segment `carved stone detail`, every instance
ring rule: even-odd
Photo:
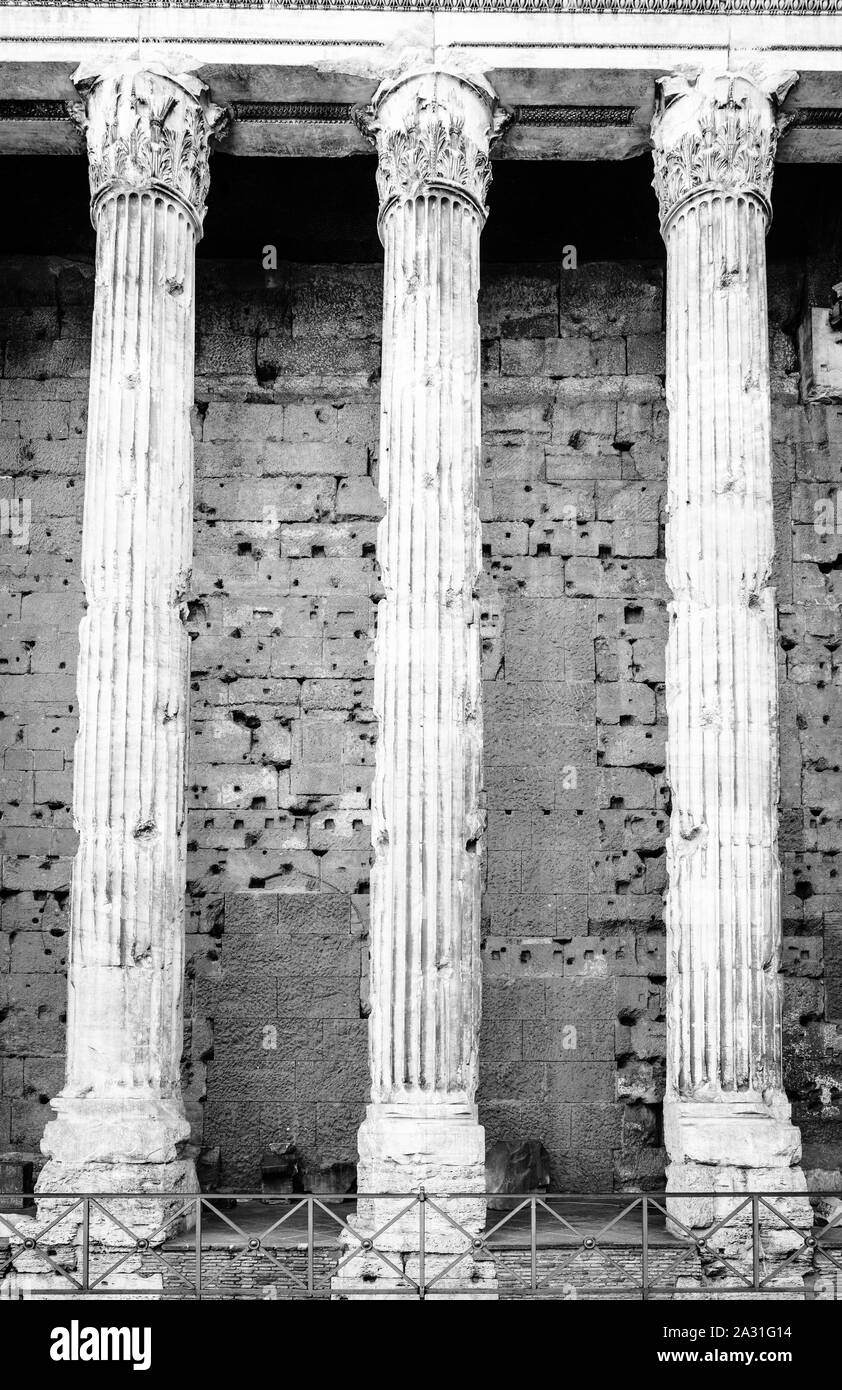
[[[513,111],[513,124],[540,127],[590,128],[625,126],[633,124],[637,109],[632,106],[558,105],[539,104],[516,106]]]
[[[489,157],[465,137],[463,119],[449,111],[431,119],[419,96],[414,119],[402,129],[381,132],[378,141],[379,161],[377,175],[378,190],[382,205],[397,197],[413,197],[432,184],[449,183],[469,194],[484,208],[491,181],[491,169]]]
[[[221,138],[229,119],[226,110],[210,103],[206,86],[192,74],[171,70],[161,62],[137,62],[106,69],[81,66],[72,79],[86,102],[74,112],[85,133],[89,158],[89,175],[93,209],[108,191],[164,190],[186,207],[201,230],[209,184],[209,158],[211,137]]]
[[[487,215],[486,201],[491,181],[490,147],[511,118],[499,106],[495,95],[482,78],[418,66],[381,85],[370,107],[355,116],[359,127],[376,146],[378,155],[377,184],[382,216],[395,200],[426,196],[434,189],[448,189],[475,202],[483,217]]]
[[[676,74],[659,79],[657,106],[652,128],[655,176],[653,181],[659,200],[664,225],[686,197],[710,189],[755,194],[769,209],[777,139],[788,121],[778,113],[778,106],[796,79],[795,73],[733,72],[720,73],[704,72]]]

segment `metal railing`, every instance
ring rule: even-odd
[[[366,1215],[392,1213],[372,1231],[356,1215],[357,1197],[336,1193],[241,1194],[45,1193],[16,1199],[38,1203],[33,1213],[0,1210],[0,1283],[4,1298],[150,1297],[163,1299],[264,1298],[303,1299],[408,1297],[414,1299],[464,1297],[549,1299],[618,1298],[640,1300],[730,1296],[842,1299],[842,1200],[839,1193],[809,1193],[825,1204],[826,1223],[808,1226],[807,1195],[794,1193],[520,1194],[483,1198],[482,1194],[431,1193],[422,1189],[408,1196],[363,1194]],[[452,1211],[487,1200],[492,1204],[484,1230],[463,1223]],[[712,1210],[717,1219],[698,1225],[691,1211]],[[677,1218],[676,1204],[693,1226]]]

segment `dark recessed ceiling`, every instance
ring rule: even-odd
[[[210,204],[200,256],[214,258],[259,258],[266,243],[276,245],[279,261],[375,261],[382,256],[376,230],[377,205],[373,157],[295,159],[218,156],[214,158]],[[496,161],[490,202],[491,215],[483,236],[483,257],[490,262],[560,260],[565,246],[575,245],[579,261],[663,257],[649,156],[623,162]],[[89,220],[85,164],[80,157],[17,157],[0,158],[6,213],[0,221],[0,253],[92,255],[94,242]],[[842,184],[833,168],[821,165],[779,165],[775,182],[775,216],[769,242],[770,259],[799,259],[817,249],[842,251]]]

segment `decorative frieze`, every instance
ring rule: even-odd
[[[521,105],[514,107],[512,115],[512,126],[522,125],[536,127],[594,128],[631,125],[637,112],[637,108],[628,106],[568,105],[543,105]]]

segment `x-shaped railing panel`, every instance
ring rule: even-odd
[[[101,1198],[85,1198],[90,1205],[132,1241],[131,1248],[127,1247],[116,1261],[106,1270],[91,1281],[88,1275],[88,1260],[85,1265],[86,1275],[85,1287],[91,1290],[104,1287],[105,1281],[131,1257],[149,1251],[173,1272],[176,1280],[192,1290],[194,1286],[192,1282],[185,1279],[174,1262],[161,1251],[159,1237],[164,1238],[169,1227],[180,1221],[184,1215],[195,1210],[195,1199],[188,1197],[177,1211],[171,1214],[153,1230],[150,1236],[140,1236],[116,1216],[114,1212],[107,1209]],[[107,1249],[107,1243],[99,1236],[97,1244]],[[88,1258],[90,1253],[90,1243],[88,1239]]]
[[[76,1279],[69,1269],[55,1261],[49,1254],[38,1246],[38,1242],[49,1232],[81,1206],[84,1210],[87,1199],[80,1196],[69,1198],[70,1206],[58,1214],[45,1226],[39,1227],[37,1235],[25,1234],[17,1229],[1,1211],[0,1214],[0,1225],[12,1232],[13,1240],[16,1238],[20,1243],[23,1251],[35,1254],[46,1262],[54,1271],[67,1280],[76,1290],[83,1289],[83,1283]],[[11,1264],[14,1267],[17,1256],[13,1251]]]
[[[359,1249],[350,1251],[339,1263],[336,1270],[337,1276],[358,1255],[362,1252],[369,1256],[374,1255],[398,1276],[400,1280],[415,1291],[420,1293],[420,1285],[376,1247],[376,1241],[380,1238],[401,1219],[419,1206],[420,1196],[412,1194],[409,1199],[408,1203],[376,1231],[373,1236],[364,1236],[322,1202],[315,1199],[319,1208],[327,1214],[345,1232],[358,1242]],[[370,1197],[365,1193],[366,1200],[406,1200],[405,1195],[397,1199],[394,1193],[386,1197]]]
[[[649,1203],[653,1208],[664,1215],[671,1226],[679,1229],[694,1245],[698,1254],[702,1256],[709,1246],[712,1238],[726,1228],[740,1212],[751,1206],[752,1198],[747,1195],[732,1211],[709,1227],[691,1228],[678,1219],[672,1211],[650,1196]],[[753,1288],[753,1280],[727,1259],[719,1249],[711,1252],[717,1262],[735,1275],[740,1282],[734,1292]],[[729,1194],[703,1194],[671,1194],[684,1198],[688,1196],[702,1198],[710,1195],[728,1200]],[[707,1280],[708,1284],[720,1287],[715,1280]],[[707,1277],[702,1267],[701,1276],[705,1281]]]
[[[583,1252],[595,1250],[606,1264],[619,1271],[622,1284],[634,1287],[634,1281],[630,1280],[626,1270],[599,1244],[600,1239],[622,1220],[641,1206],[640,1198],[635,1198],[630,1202],[609,1222],[594,1234],[583,1234],[582,1230],[568,1221],[550,1205],[547,1199],[541,1198],[537,1204],[557,1222],[562,1225],[581,1242],[581,1247],[574,1256],[574,1260],[581,1260]]]
[[[208,1198],[202,1198],[203,1208],[211,1211],[246,1242],[236,1255],[252,1254],[268,1261],[280,1269],[289,1281],[306,1292],[309,1286],[282,1260],[266,1247],[265,1243],[268,1237],[278,1230],[299,1211],[307,1206],[308,1198],[302,1197],[295,1201],[295,1205],[287,1212],[258,1235],[251,1234],[233,1221]]]
[[[651,1279],[651,1216],[664,1217],[672,1239],[655,1238],[659,1255],[711,1256],[715,1271],[701,1257],[681,1295],[741,1294],[762,1297],[794,1286],[780,1281],[804,1257],[842,1274],[842,1246],[834,1243],[842,1230],[842,1209],[822,1228],[806,1229],[788,1202],[838,1194],[696,1192],[660,1194],[508,1194],[511,1207],[481,1230],[454,1215],[455,1203],[484,1201],[482,1192],[427,1193],[423,1188],[408,1194],[360,1194],[366,1205],[377,1204],[377,1228],[370,1231],[362,1224],[368,1213],[345,1217],[336,1206],[355,1200],[346,1193],[184,1195],[155,1193],[39,1194],[37,1200],[47,1204],[45,1225],[0,1213],[0,1233],[9,1235],[12,1269],[22,1250],[30,1252],[58,1277],[56,1289],[38,1286],[36,1295],[137,1295],[139,1288],[113,1288],[114,1275],[139,1253],[143,1258],[142,1275],[148,1277],[152,1260],[165,1280],[156,1297],[257,1296],[251,1290],[203,1286],[202,1259],[218,1242],[219,1230],[208,1244],[203,1233],[203,1213],[230,1229],[241,1243],[236,1255],[253,1254],[281,1276],[273,1287],[284,1297],[328,1297],[327,1280],[315,1285],[315,1252],[319,1245],[332,1252],[340,1240],[345,1247],[329,1271],[334,1278],[356,1273],[353,1263],[360,1254],[370,1257],[395,1279],[383,1285],[376,1275],[361,1275],[359,1292],[419,1298],[483,1292],[483,1281],[474,1269],[460,1281],[459,1272],[467,1259],[485,1258],[505,1269],[506,1249],[529,1250],[530,1272],[513,1289],[501,1284],[501,1296],[548,1298],[573,1296],[675,1296],[675,1287]],[[285,1210],[257,1232],[229,1215],[230,1203],[257,1201],[282,1204]],[[685,1205],[681,1219],[675,1214],[678,1199],[683,1204],[697,1200],[725,1202],[730,1209],[707,1225],[694,1226]],[[148,1215],[141,1232],[133,1229],[122,1203],[165,1203],[157,1225]],[[194,1279],[185,1273],[183,1256],[189,1245],[172,1245],[167,1238],[185,1221],[193,1225]],[[592,1251],[611,1281],[601,1284],[590,1264],[587,1279],[575,1279],[573,1267]],[[774,1244],[763,1239],[770,1230],[798,1237],[790,1251],[774,1259]],[[557,1271],[561,1284],[539,1268],[539,1253],[567,1252]],[[51,1244],[76,1246],[80,1264],[68,1268],[50,1253]],[[582,1203],[618,1203],[616,1212],[576,1215]],[[740,1237],[727,1257],[714,1241],[736,1227]],[[438,1238],[444,1229],[465,1241],[459,1248]],[[325,1217],[334,1237],[315,1230],[315,1216]],[[401,1222],[401,1244],[381,1242]],[[306,1215],[306,1238],[297,1241],[296,1219]],[[73,1217],[73,1235],[62,1238],[56,1229]],[[306,1252],[306,1279],[293,1261]],[[381,1218],[385,1202],[395,1207],[388,1221]],[[640,1278],[628,1261],[640,1255]],[[106,1267],[92,1270],[92,1260],[104,1257]],[[405,1260],[408,1254],[417,1258],[417,1270]],[[566,1237],[554,1242],[552,1229]]]

